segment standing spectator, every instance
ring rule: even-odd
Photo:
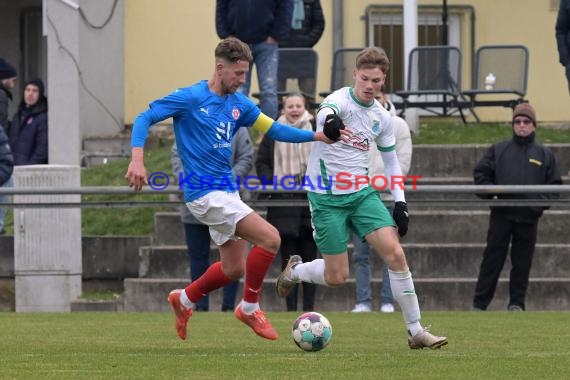
[[[310,211],[308,207],[267,207],[267,220],[278,229],[281,237],[281,246],[279,251],[281,255],[281,268],[285,268],[290,257],[295,254],[300,255],[304,261],[311,261],[317,258],[317,248],[312,236],[313,232],[311,221]],[[275,142],[265,135],[259,147],[256,163],[257,174],[264,184],[273,184],[274,179],[278,183],[288,177],[295,178],[298,186],[305,174],[312,143],[293,144],[282,142]],[[283,101],[283,114],[277,121],[281,123],[291,125],[299,129],[312,131],[315,122],[313,116],[307,111],[304,97],[300,94],[292,94],[285,97]],[[303,311],[313,311],[314,307],[316,285],[311,283],[303,283]],[[286,297],[287,311],[296,311],[298,300],[298,285]],[[271,194],[271,200],[307,200],[306,194],[280,194]]]
[[[10,145],[14,158],[14,165],[23,165],[48,164],[48,137],[47,130],[48,126],[47,105],[47,100],[45,96],[45,88],[41,79],[35,79],[26,82],[24,89],[24,95],[17,112],[12,121],[8,133]]]
[[[12,153],[8,142],[8,138],[2,126],[0,126],[0,187],[11,187],[12,175],[14,163]],[[7,208],[0,205],[0,235],[5,233],[4,227]],[[0,195],[0,203],[6,203],[8,200],[8,195]]]
[[[291,24],[291,28],[287,36],[279,42],[279,48],[313,48],[321,38],[325,27],[325,21],[323,11],[319,0],[294,0],[293,14]],[[298,78],[299,90],[305,95],[314,95],[316,84],[316,78],[314,78],[313,63],[313,57],[308,55],[297,56],[295,64],[287,67],[279,67],[279,88],[284,90],[285,86],[286,78]],[[315,98],[308,101],[314,102]]]
[[[199,222],[190,212],[184,203],[180,208],[181,215],[181,219],[185,229],[185,234],[190,265],[190,274],[192,281],[195,281],[205,273],[210,264],[210,235],[208,226]],[[236,133],[232,142],[232,170],[235,177],[243,178],[249,173],[253,165],[253,160],[254,152],[250,137],[247,129],[241,128]],[[223,287],[223,296],[222,300],[221,311],[233,311],[235,306],[235,299],[239,284],[239,281],[235,281]],[[175,142],[172,147],[172,164],[174,177],[177,181],[179,173],[184,172],[176,144]],[[196,302],[194,311],[209,311],[209,296],[207,295]]]
[[[17,74],[15,68],[2,58],[0,58],[0,127],[8,128],[9,125],[8,120],[8,109],[9,103],[13,98],[12,91],[15,86]]]
[[[559,8],[555,30],[556,30],[556,38],[559,55],[559,61],[564,68],[565,66],[565,71],[568,83],[568,87],[570,92],[570,0],[560,0]]]
[[[12,176],[11,178],[14,163],[13,158],[8,141],[6,130],[9,126],[8,115],[8,106],[13,97],[11,92],[15,86],[17,74],[15,68],[2,58],[0,58],[0,187],[13,187]],[[4,234],[5,217],[7,212],[7,208],[0,206],[0,234]],[[9,195],[0,195],[0,203],[7,203]]]
[[[272,118],[277,118],[278,114],[277,83],[278,57],[278,42],[286,36],[291,24],[293,5],[293,0],[217,0],[216,11],[216,28],[218,36],[223,39],[230,36],[236,37],[250,46],[253,56],[253,60],[250,64],[250,70],[246,78],[246,82],[241,86],[241,92],[247,96],[250,90],[251,78],[251,67],[255,62],[260,90],[260,107],[262,112]]]
[[[356,305],[351,312],[368,312],[372,311],[371,270],[369,256],[370,250],[370,246],[367,241],[362,241],[353,234],[353,239],[354,249],[352,257],[356,287]],[[389,111],[392,117],[392,122],[396,144],[396,152],[401,168],[403,176],[406,176],[410,168],[412,153],[412,140],[408,124],[401,118],[396,115],[396,110],[393,104],[387,98],[384,93],[380,93],[377,99],[384,108]],[[390,285],[388,267],[384,265],[382,271],[381,306],[379,311],[389,313],[394,312],[394,305],[393,296]],[[378,149],[371,149],[369,156],[369,175],[371,178],[377,175],[385,175],[383,162]]]
[[[511,264],[508,311],[525,311],[525,298],[536,241],[538,221],[545,207],[491,207],[490,221],[487,237],[487,245],[484,251],[473,301],[473,309],[478,310],[486,310],[493,298],[500,275],[511,243]],[[554,155],[550,149],[535,142],[536,116],[534,108],[529,103],[522,103],[515,107],[512,118],[513,138],[494,144],[486,153],[474,170],[474,182],[478,185],[550,185],[562,183]],[[502,199],[546,199],[555,197],[555,194],[501,194],[496,197]],[[490,195],[478,195],[483,198],[490,198]]]

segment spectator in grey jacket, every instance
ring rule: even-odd
[[[182,224],[184,224],[186,240],[190,265],[190,275],[193,282],[202,275],[210,265],[210,238],[209,227],[199,222],[189,211],[187,207],[183,204],[180,208]],[[236,133],[232,142],[232,166],[234,176],[242,179],[252,170],[254,152],[249,133],[247,128],[240,128]],[[239,280],[231,283],[223,288],[223,296],[221,308],[222,311],[233,311],[235,306],[235,299],[238,288]],[[177,149],[176,142],[172,147],[172,156],[171,160],[175,181],[178,181],[178,173],[183,172],[183,167]],[[209,311],[209,296],[207,295],[196,303],[195,311]]]
[[[565,67],[565,71],[568,82],[569,92],[570,90],[570,0],[560,0],[560,4],[557,19],[555,30],[556,30],[556,38],[559,55],[560,64]]]

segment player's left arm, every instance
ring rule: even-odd
[[[320,141],[329,144],[335,143],[327,137],[323,132],[319,131],[315,132],[294,128],[290,126],[282,124],[270,118],[262,113],[260,113],[256,121],[252,126],[259,131],[266,134],[274,140],[293,143],[299,143],[315,141]],[[342,136],[348,135],[348,131],[339,131]]]
[[[134,191],[140,191],[146,182],[146,169],[144,163],[144,148],[145,142],[148,136],[148,130],[154,124],[161,121],[182,114],[187,107],[188,98],[182,90],[178,90],[163,98],[152,102],[147,110],[139,114],[136,118],[132,128],[131,143],[132,150],[131,159],[125,177],[128,181],[130,187],[134,187]]]

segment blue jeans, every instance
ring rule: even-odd
[[[193,281],[197,280],[201,275],[205,273],[210,264],[209,255],[210,257],[210,240],[209,227],[201,224],[191,224],[185,223],[185,232],[190,264],[190,276]],[[221,311],[233,311],[235,304],[236,293],[239,285],[239,281],[235,281],[223,287],[223,297]],[[207,295],[198,300],[196,304],[196,311],[209,311],[209,296]]]
[[[4,232],[5,218],[6,214],[8,210],[8,207],[4,207],[0,206],[0,232]],[[6,188],[11,187],[9,188],[13,187],[13,177],[11,177],[0,187]],[[10,195],[4,194],[0,196],[0,203],[7,203],[9,200]]]
[[[278,64],[278,44],[274,43],[273,44],[262,42],[263,43],[251,44],[249,46],[253,55],[254,60],[250,66],[250,70],[246,78],[246,82],[240,87],[240,91],[248,97],[251,84],[252,65],[255,64],[258,78],[260,93],[260,108],[263,113],[271,118],[276,119],[278,115],[277,80]]]
[[[369,257],[370,255],[370,247],[367,242],[363,242],[353,234],[353,238],[354,250],[352,256],[356,286],[356,303],[358,304],[363,303],[372,306],[371,273],[371,269]],[[393,298],[390,283],[387,265],[384,265],[383,270],[382,287],[381,292],[382,300],[382,304],[389,303],[393,303]]]

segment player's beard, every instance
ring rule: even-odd
[[[239,86],[229,86],[225,83],[222,82],[222,90],[224,94],[233,94],[238,90]]]

